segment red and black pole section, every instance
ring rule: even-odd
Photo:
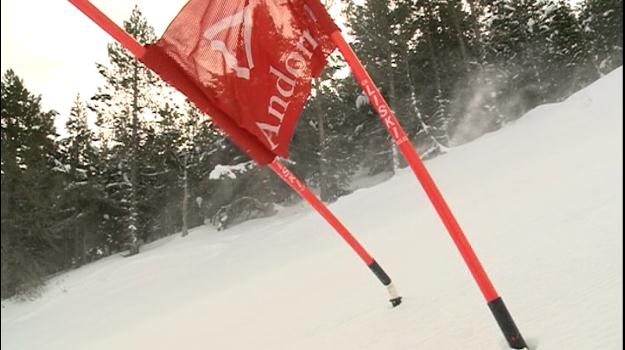
[[[433,179],[405,133],[394,113],[365,69],[353,50],[345,40],[339,29],[319,0],[307,0],[307,4],[316,17],[319,24],[328,33],[354,73],[355,77],[365,92],[374,108],[389,131],[396,144],[401,151],[419,181],[456,246],[484,296],[490,309],[510,346],[515,349],[528,348],[503,301],[496,291],[464,233]]]
[[[507,341],[510,347],[514,349],[527,349],[528,347],[517,327],[502,298],[498,297],[487,303]]]
[[[289,169],[276,159],[268,166],[280,177],[296,192],[312,206],[337,232],[345,241],[360,257],[384,286],[386,286],[390,296],[390,303],[395,307],[401,304],[402,298],[397,292],[389,276],[379,264],[364,248],[349,231],[323,203],[320,199],[301,182]]]

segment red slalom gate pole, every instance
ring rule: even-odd
[[[391,279],[381,266],[371,256],[349,231],[327,207],[286,167],[275,158],[269,164],[270,168],[297,193],[304,199],[329,223],[346,242],[359,256],[379,280],[387,288],[392,306],[395,307],[401,304],[402,297],[398,295],[397,291],[393,284]],[[143,58],[146,53],[146,49],[96,7],[87,0],[67,0],[71,3],[133,54],[138,59]],[[237,140],[233,140],[235,144],[255,144],[253,140],[244,140],[240,143],[236,141],[241,141],[242,136],[239,132]],[[255,157],[250,154],[251,158],[256,160]],[[268,157],[263,154],[263,157]]]
[[[94,5],[87,0],[67,0],[72,4],[101,28],[116,40],[125,48],[131,52],[137,59],[141,59],[145,54],[145,48],[140,44],[125,31],[117,25]]]
[[[460,226],[433,179],[408,138],[395,115],[353,50],[348,43],[319,0],[308,0],[308,4],[323,27],[330,28],[332,39],[352,70],[356,78],[393,138],[396,144],[400,149],[433,205],[479,287],[490,309],[510,346],[515,349],[521,349],[528,348],[502,299],[498,294]]]
[[[397,306],[401,303],[402,299],[398,294],[389,276],[376,261],[370,255],[349,231],[319,199],[285,166],[276,159],[269,165],[275,173],[314,208],[337,232],[345,241],[359,256],[381,282],[385,286],[386,286],[390,296],[390,301],[393,307]]]

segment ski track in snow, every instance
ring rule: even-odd
[[[342,198],[330,207],[390,274],[405,302],[392,310],[385,289],[325,222],[303,204],[283,209],[274,217],[250,221],[220,233],[208,227],[194,228],[186,238],[169,237],[146,246],[140,255],[124,259],[118,254],[50,279],[42,297],[30,302],[2,301],[2,350],[79,349],[285,349],[474,350],[507,349],[505,342],[478,289],[422,190],[409,170],[402,170],[388,181]],[[623,140],[622,67],[562,103],[540,106],[508,127],[451,150],[427,164],[532,350],[609,350],[622,348],[623,241],[622,150]]]

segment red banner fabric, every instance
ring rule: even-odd
[[[165,56],[176,64],[161,65],[158,73],[175,86],[192,83],[210,107],[206,112],[221,114],[251,134],[272,154],[283,157],[288,157],[289,144],[294,132],[297,122],[310,93],[312,79],[320,75],[326,63],[326,58],[335,49],[332,41],[320,25],[304,0],[190,0],[176,17],[156,44],[148,47],[148,51],[143,60],[151,67]],[[163,72],[177,69],[177,72]]]

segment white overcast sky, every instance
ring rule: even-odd
[[[66,0],[1,0],[1,70],[13,69],[25,82],[28,89],[35,94],[41,94],[44,108],[57,110],[61,115],[57,122],[57,128],[62,127],[76,94],[80,92],[83,99],[89,98],[102,83],[101,79],[95,68],[95,62],[107,63],[106,44],[112,40],[108,35],[93,23]],[[126,0],[93,0],[92,2],[117,23],[121,24],[129,15],[135,3],[139,5],[144,14],[155,28],[159,37],[187,0],[169,0],[165,1],[143,0],[130,1]]]
[[[108,35],[93,23],[66,0],[1,0],[1,69],[3,73],[10,67],[25,81],[26,86],[31,92],[42,95],[44,109],[53,109],[60,113],[57,123],[57,129],[61,132],[76,94],[80,93],[83,99],[89,98],[103,82],[95,68],[95,62],[106,63],[106,43],[113,41]],[[127,19],[134,5],[138,4],[151,25],[156,29],[158,37],[186,2],[186,0],[168,0],[164,1],[146,0],[92,0],[93,3],[119,25]]]

